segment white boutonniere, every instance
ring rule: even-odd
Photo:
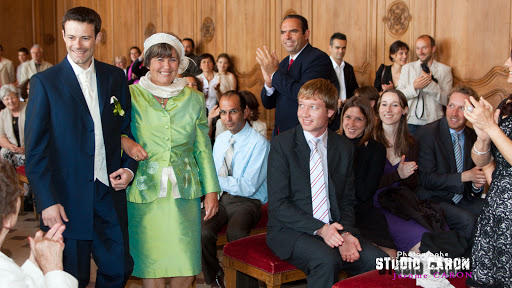
[[[112,96],[110,102],[112,104],[114,104],[114,108],[113,111],[114,115],[117,115],[124,116],[125,113],[120,103],[116,97],[114,96]]]

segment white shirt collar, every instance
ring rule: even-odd
[[[321,144],[325,147],[327,147],[328,129],[327,127],[323,134],[319,137],[314,137],[310,132],[303,130],[303,131],[306,141],[308,144],[309,146],[309,141],[313,139],[319,139],[321,140]]]
[[[465,135],[462,133],[464,133],[465,127],[463,129],[459,131],[457,131],[453,130],[455,129],[449,128],[450,135],[454,134],[452,133],[457,133],[460,138],[461,135]]]
[[[94,57],[92,57],[91,65],[90,65],[88,69],[85,70],[73,61],[68,54],[67,57],[68,62],[71,64],[71,68],[72,67],[75,74],[76,75],[78,75],[83,72],[87,70],[91,72],[91,74],[95,73]]]
[[[337,67],[339,67],[343,69],[345,66],[345,61],[343,60],[341,64],[342,65],[338,65],[336,61],[331,57],[333,56],[329,56],[333,64],[333,66],[336,70]]]

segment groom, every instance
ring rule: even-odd
[[[31,77],[30,101],[26,113],[25,137],[26,141],[26,172],[35,196],[42,221],[41,226],[45,230],[59,223],[65,223],[64,269],[79,280],[79,287],[86,287],[90,277],[90,260],[91,254],[98,268],[96,287],[124,287],[133,267],[133,261],[129,253],[125,189],[136,171],[137,163],[125,154],[121,158],[121,135],[133,138],[130,129],[130,99],[127,83],[123,71],[116,67],[97,61],[93,57],[95,46],[100,41],[101,18],[94,10],[83,7],[75,7],[65,13],[62,23],[62,32],[68,53],[61,63]]]

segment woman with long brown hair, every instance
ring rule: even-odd
[[[412,191],[416,189],[418,182],[417,166],[416,162],[417,156],[417,146],[413,137],[408,133],[407,119],[408,107],[406,98],[403,93],[398,90],[391,89],[384,92],[377,103],[379,114],[377,121],[375,136],[376,140],[381,143],[386,147],[386,158],[383,175],[380,182],[379,189],[374,198],[374,205],[379,208],[386,218],[389,227],[389,231],[393,238],[396,246],[399,251],[411,251],[419,253],[419,247],[423,233],[430,231],[413,220],[405,220],[394,214],[382,206],[378,199],[378,195],[389,188],[396,188],[405,187]]]
[[[373,139],[374,130],[376,119],[370,102],[366,99],[362,97],[352,97],[344,104],[341,117],[341,125],[340,134],[348,138],[354,145],[354,164],[355,194],[357,202],[354,208],[355,211],[356,223],[363,237],[370,242],[375,244],[391,256],[396,256],[396,248],[388,231],[388,226],[385,218],[379,210],[373,206],[373,198],[379,186],[380,179],[383,174],[386,156],[386,149],[383,144]]]

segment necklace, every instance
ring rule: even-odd
[[[159,100],[161,107],[165,109],[165,105],[164,102],[165,98],[160,98],[162,97],[155,96],[155,99],[156,97],[158,102]]]

